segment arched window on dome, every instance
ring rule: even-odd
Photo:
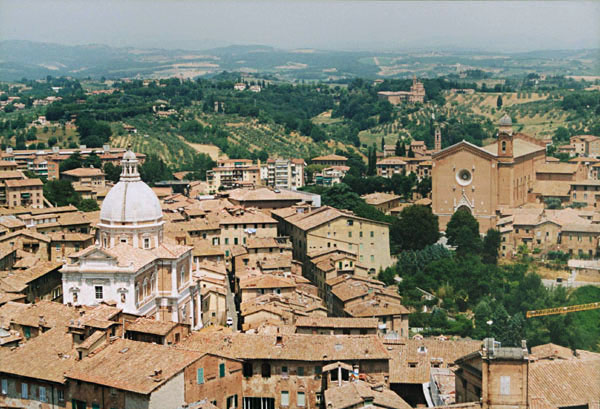
[[[139,303],[141,298],[140,293],[139,283],[136,283],[135,286],[135,290],[136,304]]]
[[[180,273],[180,286],[183,286],[185,278],[185,267],[182,267]]]
[[[151,291],[153,294],[156,290],[157,286],[157,277],[156,273],[153,273],[151,277]]]
[[[148,280],[146,277],[143,282],[143,298],[145,299],[149,294],[149,287]]]

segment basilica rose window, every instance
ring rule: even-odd
[[[460,169],[456,175],[456,179],[459,184],[463,186],[469,185],[471,183],[472,179],[472,175],[470,171],[466,169],[462,169],[461,171]]]

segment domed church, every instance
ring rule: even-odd
[[[123,312],[190,324],[194,328],[201,326],[199,288],[192,278],[191,247],[163,242],[163,216],[160,202],[150,187],[141,180],[138,170],[138,161],[134,153],[129,148],[121,159],[122,171],[119,182],[110,190],[102,204],[98,227],[96,244],[69,256],[70,262],[62,266],[63,296],[64,302],[76,305],[94,305],[104,301],[113,301]]]

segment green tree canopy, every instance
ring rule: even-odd
[[[393,227],[398,230],[400,248],[403,250],[420,250],[437,242],[440,235],[439,230],[438,217],[433,214],[431,208],[419,205],[413,205],[403,209],[400,215],[399,223]]]
[[[496,264],[498,257],[498,252],[500,247],[501,241],[501,237],[500,232],[496,229],[489,228],[486,234],[483,241],[482,259],[485,263],[492,264]]]

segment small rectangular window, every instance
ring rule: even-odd
[[[42,402],[46,402],[46,388],[41,386],[39,388],[39,400]]]
[[[203,368],[198,368],[197,371],[197,384],[204,384],[204,372]]]
[[[21,386],[21,396],[23,399],[27,399],[28,397],[28,384],[26,383],[22,383]]]
[[[1,391],[0,389],[1,394],[6,395],[8,390],[8,380],[6,379],[2,379],[1,382]]]
[[[57,396],[59,401],[64,401],[64,390],[58,389],[57,392]]]
[[[282,391],[281,394],[281,399],[280,406],[289,406],[289,392],[287,391]]]
[[[297,406],[300,407],[304,407],[305,405],[305,392],[297,392]]]
[[[103,287],[101,286],[95,286],[95,298],[98,299],[103,299]]]
[[[225,376],[225,363],[220,363],[219,366],[219,377],[221,377],[221,378]]]
[[[300,376],[304,376],[304,367],[298,367],[297,370],[297,375]]]

